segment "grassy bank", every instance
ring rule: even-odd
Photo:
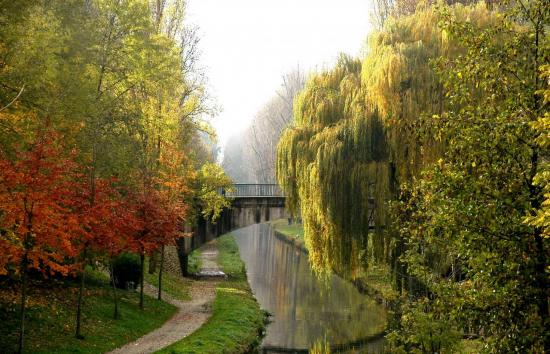
[[[179,264],[166,264],[163,272],[162,281],[162,291],[175,299],[183,301],[187,301],[191,299],[189,292],[189,288],[192,281],[191,279],[183,278],[176,272],[172,272],[169,270],[175,268],[179,270]],[[188,269],[191,274],[196,273],[199,271],[201,265],[200,250],[195,250],[189,255],[188,264]],[[145,272],[144,276],[145,282],[150,284],[158,288],[159,272],[159,266],[153,274],[148,273],[149,265],[149,260],[146,258],[145,267]],[[175,261],[166,259],[165,262]]]
[[[49,282],[47,287],[42,283],[35,284],[31,289],[26,322],[25,353],[104,353],[136,339],[160,326],[176,312],[175,306],[146,297],[144,312],[138,308],[139,293],[118,290],[120,319],[113,320],[113,300],[107,277],[91,270],[86,278],[88,283],[83,311],[82,331],[85,339],[81,340],[74,338],[75,308],[78,288],[74,282]],[[3,353],[16,352],[19,332],[18,327],[19,293],[18,289],[0,288],[0,341]]]
[[[382,266],[371,266],[368,270],[358,274],[356,278],[353,282],[356,287],[362,292],[375,297],[378,301],[386,304],[396,299],[398,295],[392,288],[391,283],[390,274],[387,268]],[[270,222],[270,223],[277,235],[283,238],[288,242],[307,251],[304,240],[304,230],[302,224],[296,224],[288,225],[287,219],[281,219]]]
[[[278,219],[280,220],[271,221],[270,224],[273,228],[277,236],[281,236],[284,240],[302,249],[307,252],[304,240],[304,232],[303,225],[294,223],[292,225],[288,225],[288,219]]]
[[[386,306],[391,306],[391,303],[397,300],[399,296],[398,292],[395,291],[392,286],[392,281],[388,267],[380,265],[374,265],[365,270],[363,270],[356,278],[353,283],[358,289],[360,291],[374,297],[378,302],[382,303]]]
[[[199,329],[191,335],[159,352],[160,353],[246,353],[259,344],[259,335],[264,330],[266,316],[253,296],[248,284],[244,264],[240,258],[237,245],[231,235],[224,235],[217,240],[219,252],[218,261],[223,271],[228,275],[228,279],[220,283],[217,289],[216,298],[213,305],[213,313],[210,319]]]

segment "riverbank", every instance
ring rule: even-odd
[[[266,313],[261,310],[259,305],[252,293],[247,280],[245,267],[239,255],[238,248],[232,235],[224,235],[217,239],[218,255],[217,261],[223,272],[229,277],[219,283],[216,290],[216,295],[212,309],[212,315],[206,323],[196,331],[187,337],[158,352],[161,353],[247,353],[259,345],[266,321]]]
[[[304,232],[303,225],[295,223],[289,225],[287,219],[280,219],[269,222],[274,231],[275,236],[285,242],[291,244],[300,249],[306,253],[308,252],[304,239]]]
[[[120,319],[113,320],[113,299],[108,277],[98,271],[88,270],[83,312],[82,329],[83,339],[75,339],[74,328],[78,284],[74,282],[49,282],[47,287],[37,283],[32,286],[26,319],[25,344],[25,353],[104,353],[130,342],[159,327],[176,312],[176,307],[145,295],[145,310],[139,309],[139,292],[118,290]],[[10,287],[0,289],[0,335],[3,352],[10,353],[17,351],[19,318],[19,288]]]
[[[351,281],[356,288],[362,293],[373,297],[377,302],[382,304],[387,308],[391,307],[392,302],[397,300],[398,294],[392,289],[389,271],[383,267],[379,266],[372,266],[368,271],[361,274]],[[296,224],[288,225],[288,222],[285,218],[269,222],[273,229],[275,236],[284,241],[293,245],[307,253],[308,251],[305,245],[303,224]]]
[[[400,295],[392,287],[390,272],[388,268],[383,266],[374,265],[367,270],[360,274],[351,282],[360,293],[373,298],[393,314],[398,305]],[[275,236],[285,242],[293,245],[307,253],[307,249],[305,248],[303,228],[301,224],[288,225],[288,222],[285,218],[268,223],[272,226]],[[480,352],[482,347],[482,341],[475,339],[462,339],[461,344],[460,353],[471,354]],[[386,326],[392,326],[389,322]]]

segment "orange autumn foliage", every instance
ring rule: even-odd
[[[134,196],[136,213],[142,227],[134,234],[135,250],[141,254],[147,254],[158,249],[163,245],[172,244],[176,238],[188,236],[182,230],[182,225],[188,210],[188,206],[184,201],[184,195],[189,192],[187,181],[187,172],[181,169],[185,161],[185,156],[167,144],[159,160],[159,173],[157,178],[148,178],[144,176],[137,192]]]
[[[188,236],[182,232],[182,224],[189,210],[184,198],[189,191],[187,183],[189,171],[184,170],[185,155],[166,145],[159,160],[159,172],[155,178],[141,178],[136,191],[124,191],[114,187],[116,180],[93,177],[69,157],[63,156],[61,147],[55,133],[45,133],[38,137],[27,151],[18,153],[14,162],[4,156],[0,156],[0,275],[5,274],[9,271],[18,272],[22,261],[26,256],[27,269],[35,269],[47,273],[60,273],[65,275],[73,271],[81,271],[86,260],[82,257],[83,253],[106,254],[111,258],[123,252],[133,251],[142,254],[148,254],[180,237]]]
[[[73,242],[74,235],[79,232],[80,226],[77,219],[70,209],[73,192],[68,178],[75,169],[75,165],[70,158],[63,157],[60,148],[57,144],[53,133],[45,133],[38,136],[27,151],[18,153],[16,161],[12,161],[3,156],[0,157],[0,228],[1,232],[0,245],[2,253],[0,255],[0,274],[6,274],[10,266],[18,265],[24,258],[27,269],[35,269],[45,273],[56,273],[66,274],[72,269],[67,259],[75,256],[75,248]]]
[[[133,248],[133,241],[131,237],[140,227],[140,223],[135,214],[135,210],[129,207],[127,201],[113,185],[116,181],[99,178],[90,179],[87,175],[79,175],[78,183],[75,183],[74,195],[72,199],[72,211],[76,216],[81,227],[77,236],[73,242],[80,253],[89,251],[97,253],[106,253],[111,257]]]

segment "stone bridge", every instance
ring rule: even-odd
[[[228,191],[220,190],[219,193],[224,195],[231,200],[231,207],[223,210],[218,220],[213,223],[200,216],[196,225],[190,230],[192,237],[182,238],[177,241],[177,252],[182,274],[187,276],[188,255],[194,250],[198,248],[202,245],[216,238],[233,230],[254,224],[289,217],[285,210],[285,197],[277,184],[235,184],[232,191]]]

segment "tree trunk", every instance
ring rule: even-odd
[[[536,270],[536,274],[535,276],[539,292],[539,297],[537,300],[538,311],[546,334],[550,329],[548,295],[548,280],[546,271],[547,267],[546,254],[544,247],[544,242],[542,236],[542,231],[538,226],[535,230],[535,241],[537,257],[535,266]],[[545,352],[550,352],[550,335],[545,335],[544,348]]]
[[[534,287],[536,287],[539,293],[536,300],[539,314],[546,333],[550,330],[548,295],[548,291],[549,285],[546,270],[548,266],[546,255],[547,253],[544,245],[543,234],[541,227],[535,227],[533,237],[535,245],[535,269],[536,273],[534,279],[535,282]],[[535,179],[539,166],[539,152],[537,148],[533,153],[531,157],[530,184],[529,183],[530,199],[530,205],[533,210],[540,210],[542,204],[542,200],[544,200],[543,189],[535,184]],[[544,345],[545,352],[550,352],[550,336],[545,336]]]
[[[76,326],[75,337],[78,339],[84,339],[84,336],[82,336],[81,331],[81,314],[83,298],[83,293],[85,281],[85,269],[86,265],[84,263],[81,273],[81,275],[79,291],[77,307],[76,322]]]
[[[184,277],[188,277],[189,275],[188,264],[189,260],[188,262],[189,255],[185,254],[180,257],[180,266],[182,273],[182,274]]]
[[[113,317],[115,320],[119,318],[118,303],[117,293],[116,288],[116,284],[113,265],[112,258],[110,258],[109,263],[110,266],[111,280],[113,292],[114,304],[114,312]]]
[[[140,309],[144,310],[144,261],[145,257],[144,253],[141,253],[140,256],[140,266],[141,270],[140,279],[140,298],[139,305]]]
[[[149,274],[154,274],[156,271],[158,260],[158,252],[153,252],[149,258],[149,262],[148,269]]]
[[[183,277],[187,277],[189,275],[188,270],[188,254],[186,253],[185,242],[185,238],[181,238],[177,239],[176,242],[178,258],[180,265],[180,269]]]
[[[21,263],[21,277],[22,283],[21,296],[20,319],[20,334],[18,348],[18,352],[19,354],[23,353],[24,347],[24,341],[25,319],[26,306],[27,292],[27,266],[28,262],[27,255],[26,252]]]
[[[161,246],[160,261],[159,273],[158,284],[158,300],[162,300],[162,279],[164,263],[165,251],[165,246],[163,245]]]

